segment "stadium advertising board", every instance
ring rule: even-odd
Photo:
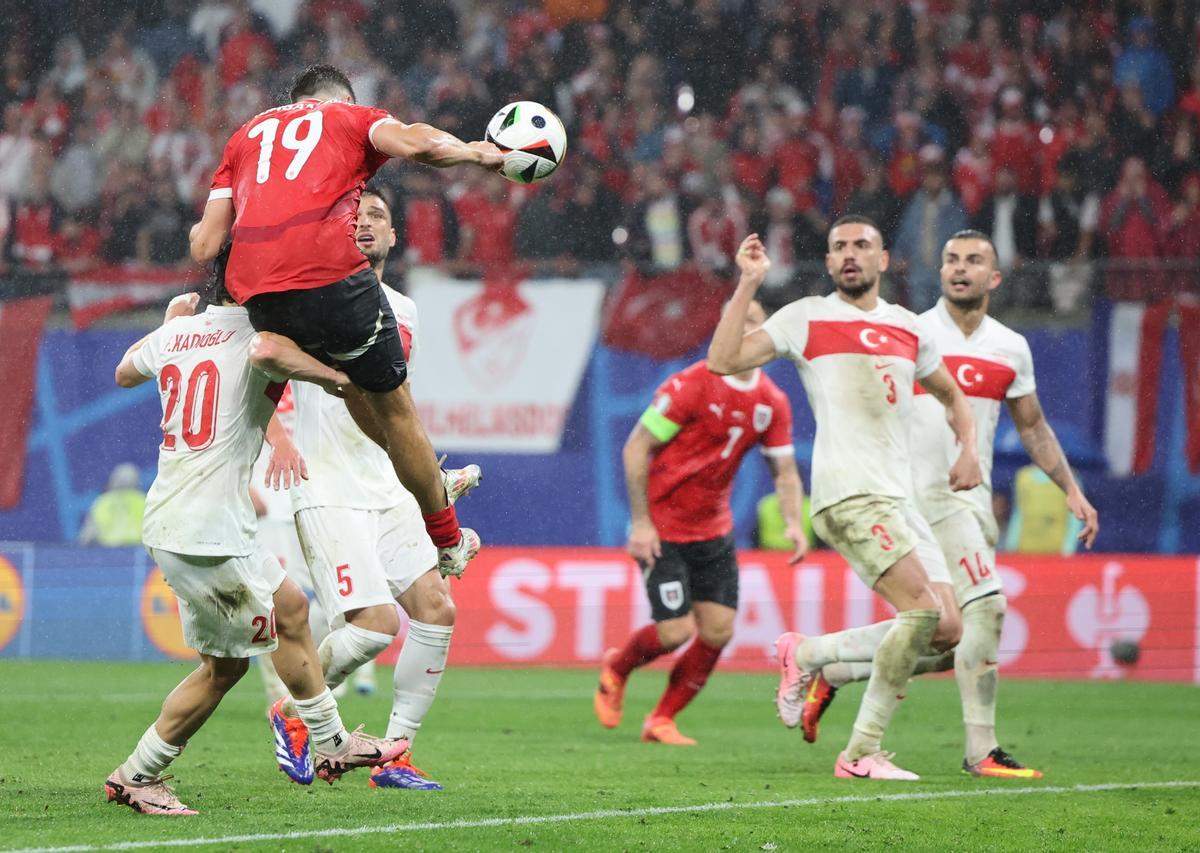
[[[517,281],[509,278],[467,283],[417,271],[409,276],[410,294],[421,307],[412,385],[420,416],[433,443],[439,450],[514,453],[553,453],[559,449],[565,422],[595,343],[604,284],[589,280],[555,280]],[[437,372],[422,370],[423,364],[437,364]]]
[[[1053,678],[1136,678],[1200,682],[1200,559],[1112,555],[1080,556],[1069,558],[1003,554],[998,562],[1010,603],[1001,645],[1001,662],[1006,674]],[[463,579],[452,584],[459,615],[450,661],[463,665],[529,664],[570,665],[594,664],[607,647],[619,645],[630,631],[650,621],[640,574],[619,549],[526,549],[490,548],[474,560]],[[734,636],[720,665],[727,669],[766,670],[774,668],[774,639],[786,629],[812,634],[840,630],[888,617],[887,607],[865,588],[841,558],[831,552],[816,552],[798,566],[788,566],[785,554],[749,551],[741,554],[741,599]],[[1121,641],[1137,644],[1137,663],[1114,661],[1113,643],[1122,658]]]

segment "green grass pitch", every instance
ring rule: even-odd
[[[100,786],[155,715],[162,696],[187,672],[185,664],[115,664],[0,661],[0,848],[267,850],[801,850],[840,849],[1053,850],[1199,850],[1200,841],[1200,695],[1195,687],[1122,683],[1001,682],[1002,745],[1047,775],[1042,782],[983,780],[963,776],[958,700],[953,679],[923,679],[913,684],[885,742],[901,765],[923,775],[918,783],[859,782],[832,778],[832,762],[846,738],[862,687],[845,688],[827,714],[819,743],[809,745],[774,719],[774,677],[717,672],[694,705],[679,717],[680,729],[700,740],[698,748],[640,744],[639,726],[665,681],[661,671],[635,673],[627,696],[625,721],[616,731],[601,730],[591,714],[592,671],[450,669],[415,748],[415,762],[447,787],[443,792],[369,790],[365,770],[350,774],[335,786],[295,787],[275,769],[258,676],[252,669],[172,768],[179,795],[203,814],[193,818],[150,818],[104,802]],[[382,734],[390,701],[390,670],[380,669],[380,694],[342,702],[344,720]]]

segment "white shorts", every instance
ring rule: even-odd
[[[953,583],[953,576],[947,564],[947,557],[932,527],[914,506],[906,504],[906,519],[917,539],[916,552],[930,582],[949,585]]]
[[[274,651],[277,647],[273,595],[287,578],[276,558],[257,543],[254,552],[248,557],[221,557],[184,555],[155,548],[147,548],[178,600],[184,640],[187,646],[203,654],[223,658],[243,658]]]
[[[285,520],[263,517],[258,520],[257,540],[267,551],[275,556],[288,576],[306,591],[312,591],[311,575],[301,549],[294,518],[290,516]]]
[[[873,588],[881,576],[905,555],[915,552],[931,582],[951,584],[951,578],[937,541],[927,522],[909,501],[886,496],[862,495],[847,499],[823,510],[813,517],[814,531],[828,544],[835,548],[847,560],[858,576],[868,587]]]
[[[969,602],[990,594],[1002,592],[1002,581],[996,569],[994,538],[989,537],[988,532],[978,516],[972,510],[965,508],[933,524],[932,528],[950,570],[960,608]]]
[[[296,524],[301,544],[311,572],[314,592],[322,608],[331,616],[366,607],[392,603],[421,576],[437,566],[437,552],[425,529],[424,521],[414,503],[385,510],[362,510],[339,507],[318,507],[301,510],[296,513]]]

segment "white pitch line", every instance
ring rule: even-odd
[[[625,810],[615,809],[566,814],[399,824],[224,836],[220,837],[117,842],[111,844],[11,849],[3,853],[84,853],[88,851],[129,850],[172,847],[190,847],[272,841],[343,837],[452,829],[465,829],[552,824],[599,819],[630,818],[677,814],[884,802],[904,802],[983,797],[1106,792],[1143,789],[1176,789],[1200,787],[1200,780],[1161,781],[1064,786],[1041,786],[846,796],[737,803],[726,801],[690,805],[651,807]]]

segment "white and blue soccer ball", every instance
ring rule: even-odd
[[[566,154],[567,140],[565,129],[559,118],[544,105],[530,101],[519,101],[503,106],[488,123],[485,139],[499,147],[505,153],[501,173],[509,180],[520,183],[531,183],[545,179],[557,169]]]

